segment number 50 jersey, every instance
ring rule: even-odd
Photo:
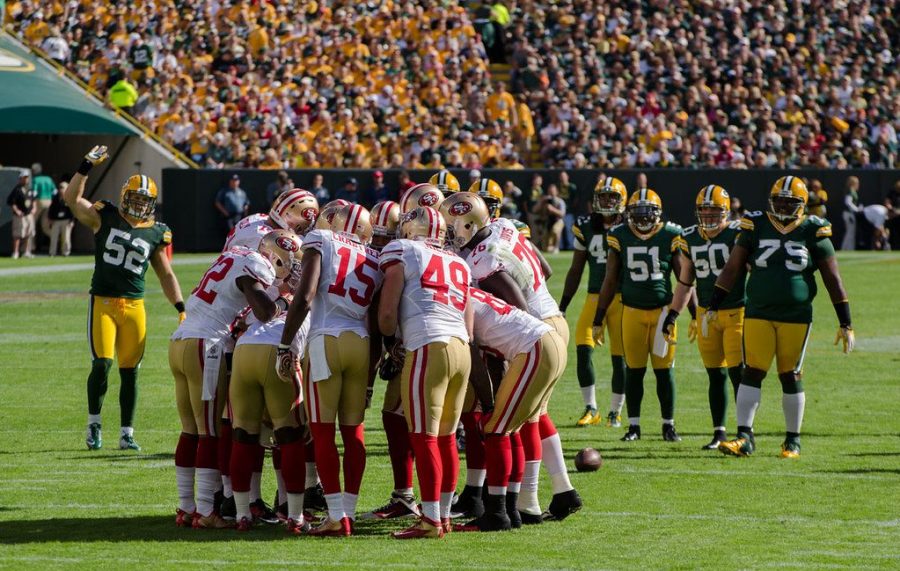
[[[695,271],[696,281],[696,289],[699,305],[705,308],[709,306],[717,279],[727,262],[731,250],[740,231],[740,221],[730,221],[716,236],[710,237],[697,224],[684,229],[682,246],[687,257],[691,259]],[[720,309],[732,309],[744,306],[745,276],[742,272],[725,300],[720,304]]]
[[[403,344],[407,351],[414,351],[429,343],[436,342],[448,342],[453,336],[469,343],[464,314],[468,302],[470,273],[464,261],[455,254],[419,241],[399,239],[388,244],[382,252],[380,263],[383,271],[396,263],[403,264],[405,284],[401,300],[399,320]]]
[[[101,219],[100,229],[94,234],[95,248],[95,264],[90,293],[96,296],[135,299],[143,299],[145,291],[145,277],[150,258],[158,247],[170,244],[172,240],[171,232],[167,225],[157,221],[145,227],[133,227],[119,213],[118,208],[108,201],[98,201],[94,205]]]

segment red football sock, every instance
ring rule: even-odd
[[[196,467],[218,470],[217,454],[218,440],[216,437],[206,436],[201,436],[198,440],[196,460]]]
[[[281,445],[272,448],[272,461],[273,469],[277,470],[281,469],[282,461],[282,454]]]
[[[440,452],[441,462],[441,480],[440,491],[444,493],[455,493],[459,470],[459,459],[456,445],[455,434],[438,436],[437,443]]]
[[[557,434],[557,430],[553,422],[547,413],[540,415],[538,423],[539,427],[540,439],[543,440]]]
[[[486,467],[485,450],[485,445],[480,428],[479,424],[481,420],[482,413],[479,411],[475,412],[462,413],[461,418],[465,431],[466,436],[465,441],[466,465],[466,469],[483,469]]]
[[[251,480],[255,458],[257,444],[246,443],[235,440],[233,440],[230,465],[232,488],[235,492],[250,492]]]
[[[525,455],[520,433],[516,432],[509,436],[510,438],[512,463],[509,478],[509,482],[517,483],[521,483],[524,474],[525,464]]]
[[[191,468],[195,467],[196,463],[198,447],[198,436],[182,432],[179,437],[175,452],[175,465],[179,467],[186,467]]]
[[[304,491],[306,472],[306,445],[301,441],[296,441],[286,444],[280,444],[276,450],[280,450],[280,466],[285,487],[285,492],[290,493],[303,493]]]
[[[253,473],[261,473],[263,469],[265,456],[265,449],[260,444],[256,444],[253,468]]]
[[[542,457],[542,451],[541,438],[539,428],[539,422],[526,422],[522,427],[519,432],[523,448],[525,461],[540,461]]]
[[[310,424],[314,439],[317,469],[325,494],[341,493],[340,478],[340,460],[335,440],[336,432],[334,423],[321,423],[315,422]]]
[[[508,436],[500,434],[488,434],[486,440],[485,445],[487,453],[487,473],[486,480],[488,487],[507,487],[509,483],[513,460],[510,439]]]
[[[382,412],[383,424],[387,439],[388,450],[391,462],[394,481],[394,489],[399,490],[409,489],[413,487],[413,454],[407,422],[403,416],[387,412]]]
[[[229,420],[223,419],[220,426],[218,441],[218,455],[219,469],[222,476],[230,476],[230,461],[232,445],[232,426]]]
[[[311,435],[309,439],[305,444],[306,448],[306,462],[316,462],[315,453],[315,449],[314,440]]]
[[[438,449],[437,437],[426,434],[416,433],[411,433],[410,438],[413,449],[422,502],[440,502],[440,495],[442,466],[440,453]]]
[[[340,429],[344,448],[343,469],[344,483],[344,491],[351,494],[358,494],[366,464],[366,452],[364,440],[364,426],[360,425],[341,425]]]

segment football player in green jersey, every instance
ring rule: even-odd
[[[696,294],[700,305],[691,323],[691,339],[696,336],[697,319],[701,319],[710,303],[716,280],[728,259],[730,251],[740,231],[740,221],[728,221],[731,204],[730,196],[722,186],[708,185],[701,189],[695,201],[698,224],[685,229],[683,233],[685,258],[672,303],[663,325],[663,331],[667,334],[672,331],[679,312],[683,311],[691,298],[692,285],[696,282]],[[720,304],[718,320],[698,337],[698,347],[709,378],[708,396],[714,434],[712,440],[702,448],[713,450],[726,438],[725,421],[729,397],[727,378],[731,379],[735,395],[741,379],[742,363],[742,340],[744,309],[744,275],[739,275],[727,298]]]
[[[138,369],[144,353],[146,334],[146,316],[144,307],[145,275],[149,264],[153,266],[167,299],[176,307],[181,321],[184,317],[184,304],[179,284],[166,256],[165,247],[171,243],[171,232],[166,225],[155,221],[154,214],[158,192],[155,182],[145,175],[132,175],[122,187],[119,207],[107,201],[90,202],[83,197],[89,171],[108,157],[106,146],[95,146],[85,157],[69,184],[64,195],[65,202],[77,219],[93,231],[95,244],[95,265],[90,292],[91,296],[88,317],[88,335],[92,356],[92,366],[87,385],[89,415],[86,442],[88,449],[96,450],[102,447],[101,422],[101,409],[108,385],[107,381],[114,357],[118,357],[121,385],[119,397],[121,413],[120,449],[141,450],[133,436],[133,422],[136,405]]]
[[[820,217],[803,215],[809,196],[805,183],[797,177],[787,176],[777,180],[770,190],[768,211],[748,213],[741,222],[741,231],[727,263],[716,281],[702,327],[712,328],[720,318],[729,295],[748,264],[750,269],[746,287],[744,331],[744,370],[736,401],[738,432],[736,439],[719,443],[718,449],[727,455],[744,456],[752,454],[755,448],[753,421],[761,399],[761,385],[774,359],[783,393],[782,403],[786,426],[786,437],[781,448],[782,458],[797,458],[800,454],[800,434],[805,404],[801,373],[812,321],[812,302],[817,292],[815,274],[818,269],[835,309],[839,324],[835,345],[842,341],[844,353],[849,353],[855,345],[849,305],[830,238],[832,234],[831,223]]]
[[[682,228],[676,224],[662,221],[662,204],[658,194],[646,187],[632,194],[626,208],[626,224],[620,224],[610,229],[607,235],[608,250],[606,271],[593,323],[594,339],[602,339],[604,323],[616,292],[621,289],[622,303],[622,336],[626,366],[625,394],[630,426],[622,441],[632,441],[641,439],[640,410],[643,393],[643,380],[649,356],[657,381],[657,393],[661,406],[663,439],[672,442],[681,440],[674,428],[675,381],[673,369],[675,350],[675,332],[673,327],[670,343],[663,342],[660,328],[672,296],[670,278],[673,271],[680,277],[683,251]]]
[[[606,270],[606,235],[610,228],[621,223],[628,197],[625,185],[618,178],[608,177],[597,184],[594,190],[591,215],[578,218],[572,229],[575,239],[575,249],[560,302],[560,310],[565,312],[580,285],[585,266],[588,265],[588,284],[587,295],[577,322],[575,335],[577,363],[577,375],[585,405],[584,411],[575,425],[580,426],[596,425],[603,421],[603,416],[598,412],[595,390],[595,376],[592,358],[595,344],[592,327],[601,288]],[[620,412],[625,399],[625,363],[621,329],[622,304],[621,294],[617,292],[606,312],[606,326],[609,336],[612,365],[612,389],[611,402],[607,419],[607,426],[616,427],[621,426]]]

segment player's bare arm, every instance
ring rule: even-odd
[[[529,240],[528,244],[531,249],[538,259],[540,263],[541,269],[545,280],[549,280],[553,273],[552,268],[538,248],[534,247],[534,246]]]
[[[301,273],[300,280],[294,293],[293,300],[288,310],[281,340],[281,347],[289,347],[297,332],[309,313],[312,301],[316,297],[321,270],[321,255],[318,251],[311,249],[304,253],[301,263]]]
[[[274,301],[270,299],[264,287],[256,280],[249,276],[241,276],[236,279],[236,283],[239,289],[243,292],[252,311],[255,317],[262,322],[266,322],[272,319],[277,313],[278,309]]]
[[[692,324],[696,314],[696,294],[694,286],[695,272],[693,263],[687,256],[680,252],[676,252],[672,260],[673,271],[677,282],[672,301],[669,307],[669,311],[663,324],[663,332],[669,340],[673,342],[672,330],[679,314],[684,311],[685,307],[689,307],[692,318]],[[691,341],[696,337],[693,324],[688,336]]]
[[[164,248],[157,248],[150,260],[151,265],[159,280],[162,289],[169,302],[175,306],[179,313],[180,319],[183,320],[184,316],[184,302],[180,285],[168,259]]]
[[[381,297],[378,308],[378,327],[382,335],[386,337],[393,337],[397,333],[400,303],[405,282],[404,275],[404,270],[401,264],[395,264],[385,269]]]
[[[488,368],[487,368],[476,343],[471,343],[470,346],[472,365],[469,380],[481,405],[483,410],[492,410],[494,399],[493,385]]]
[[[566,275],[563,292],[559,303],[560,311],[565,312],[572,299],[576,293],[581,281],[587,260],[587,250],[575,250],[573,253],[572,262]]]
[[[101,221],[99,213],[93,208],[93,204],[83,197],[89,171],[95,166],[105,161],[108,156],[106,146],[95,146],[85,156],[77,171],[70,181],[68,186],[64,193],[63,197],[66,204],[72,211],[76,219],[90,228],[95,233],[100,229]]]
[[[826,289],[835,308],[839,323],[839,328],[835,338],[835,345],[842,342],[844,354],[851,352],[855,346],[855,335],[852,328],[851,318],[848,297],[839,272],[836,256],[831,256],[817,261],[817,266]]]
[[[521,291],[508,273],[504,271],[498,271],[479,282],[479,287],[508,303],[524,311],[528,311],[527,302]]]
[[[601,289],[599,293],[597,312],[594,318],[594,328],[601,326],[604,320],[606,312],[615,295],[619,280],[619,276],[621,269],[621,261],[618,251],[610,249],[608,253],[606,271]]]

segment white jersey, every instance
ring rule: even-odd
[[[193,291],[186,304],[186,318],[174,333],[172,339],[196,338],[213,339],[224,339],[230,335],[230,327],[235,319],[248,304],[246,297],[236,283],[239,277],[248,276],[260,283],[265,288],[269,288],[276,279],[274,269],[269,261],[257,252],[246,248],[236,248],[221,254],[204,275],[199,284]]]
[[[493,221],[489,224],[490,234],[469,253],[466,258],[474,279],[479,282],[499,271],[506,271],[519,288],[526,302],[530,314],[542,320],[561,315],[558,305],[547,288],[540,261],[530,242],[518,232],[510,220],[501,218]]]
[[[527,313],[482,290],[472,287],[470,293],[474,311],[474,337],[480,348],[499,355],[509,362],[519,354],[528,352],[546,333],[553,330],[549,325]]]
[[[253,250],[257,250],[263,237],[275,229],[274,227],[268,224],[269,217],[265,214],[253,214],[242,219],[238,223],[230,232],[223,248],[223,253],[235,247],[244,247]]]
[[[314,230],[304,238],[303,250],[316,250],[321,256],[321,271],[316,295],[312,303],[311,314],[311,336],[316,337],[323,335],[337,336],[346,331],[351,331],[364,338],[369,336],[368,327],[368,311],[376,291],[380,288],[383,277],[378,264],[379,254],[376,250],[366,247],[355,236],[326,230]]]
[[[262,322],[255,318],[252,313],[247,318],[248,328],[237,341],[236,346],[245,345],[279,345],[286,320],[287,313],[283,312],[268,322]],[[310,326],[310,316],[308,313],[306,318],[291,343],[291,351],[300,358],[304,357]]]
[[[404,268],[405,283],[399,310],[400,332],[404,347],[410,352],[432,342],[448,342],[453,336],[469,343],[465,320],[465,311],[469,296],[470,273],[463,260],[451,252],[417,241],[402,239],[392,241],[382,250],[381,261],[382,271],[394,264],[401,263]]]

